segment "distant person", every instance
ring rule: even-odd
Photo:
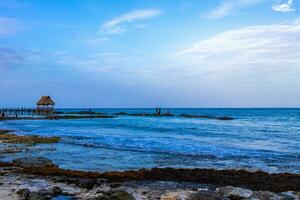
[[[5,117],[5,113],[3,112],[1,116],[4,118]]]

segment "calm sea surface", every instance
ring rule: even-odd
[[[196,119],[177,117],[144,117],[122,116],[111,119],[88,119],[66,120],[25,120],[0,122],[0,129],[13,129],[19,134],[27,135],[34,134],[46,136],[62,136],[62,141],[56,144],[38,145],[30,148],[30,150],[19,154],[1,155],[1,160],[10,160],[18,156],[35,155],[47,157],[63,168],[86,170],[108,171],[158,167],[203,168],[230,169],[237,168],[258,169],[270,172],[285,172],[300,173],[300,109],[169,109],[174,114],[199,114],[232,116],[236,120],[224,121],[209,119]],[[143,112],[152,113],[152,109],[93,109],[93,111],[104,112],[109,114],[118,112],[139,113]],[[74,109],[64,109],[63,111],[74,111]]]

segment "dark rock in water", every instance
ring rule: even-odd
[[[135,200],[135,199],[132,195],[125,191],[121,191],[117,190],[118,191],[110,191],[106,194],[109,195],[109,199],[112,200]]]
[[[17,193],[19,196],[21,200],[27,200],[29,197],[30,193],[29,189],[21,189],[17,191]]]
[[[120,115],[133,116],[148,117],[169,117],[174,116],[173,114],[169,113],[160,113],[162,114],[154,113],[132,113],[120,112],[118,113],[114,113],[114,115]]]
[[[119,183],[114,183],[110,184],[110,187],[113,188],[117,188],[121,186],[121,184]]]
[[[22,144],[30,144],[35,145],[33,144],[50,143],[56,143],[60,141],[60,137],[45,137],[34,135],[18,135],[8,132],[6,132],[0,131],[0,139],[3,143]]]
[[[114,115],[130,115],[128,113],[124,112],[117,112],[119,113],[114,113]]]
[[[53,188],[52,191],[53,196],[54,195],[58,195],[63,193],[63,191],[59,186],[58,188],[57,186]]]
[[[80,179],[77,185],[82,188],[89,189],[89,190],[94,188],[94,187],[96,183],[96,182],[95,180],[85,179]]]
[[[17,192],[18,196],[19,194],[20,200],[50,200],[51,198],[49,191],[48,191],[44,189],[37,192],[30,192],[30,190],[28,189],[21,189]]]
[[[246,199],[246,198],[235,195],[230,195],[228,198],[231,200],[242,200]]]
[[[216,119],[221,120],[231,120],[235,119],[232,117],[226,116],[222,116],[220,117],[216,117]]]
[[[29,196],[28,200],[50,200],[51,198],[51,196],[47,193],[46,193],[43,191],[40,191],[36,192],[31,192]]]
[[[24,151],[22,150],[27,150],[25,148],[23,149],[19,147],[15,146],[9,146],[11,147],[6,147],[0,150],[0,154],[13,153],[18,153]]]
[[[224,198],[220,195],[214,192],[208,191],[202,191],[200,192],[199,192],[193,195],[190,199],[191,200],[229,200],[226,198]]]
[[[52,161],[46,158],[42,157],[26,157],[24,158],[19,158],[12,161],[13,165],[24,168],[43,168],[48,167],[46,168],[53,167],[57,167]]]

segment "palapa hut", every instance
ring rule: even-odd
[[[45,114],[53,114],[54,110],[54,107],[55,103],[51,98],[50,96],[42,96],[38,102],[36,103],[37,107],[37,110]]]

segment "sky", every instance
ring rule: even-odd
[[[115,108],[128,107],[133,108],[156,107],[272,107],[300,107],[300,0],[121,0],[0,0],[0,107],[33,106],[40,96],[51,95],[59,108]]]

